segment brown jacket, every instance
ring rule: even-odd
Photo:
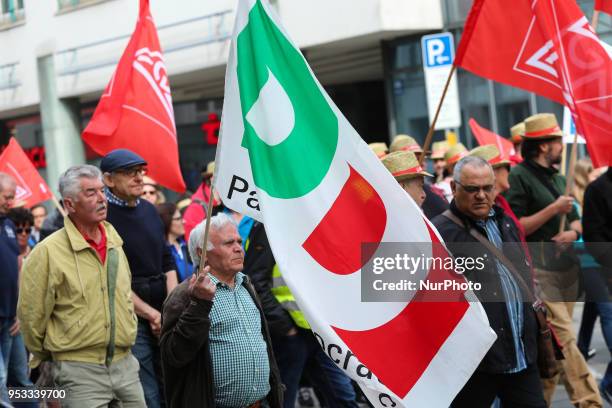
[[[190,298],[188,291],[188,279],[179,285],[168,297],[164,303],[162,311],[162,328],[160,345],[165,388],[166,402],[169,408],[188,407],[215,407],[215,396],[212,363],[208,342],[210,323],[209,315],[213,302]],[[253,299],[261,315],[262,333],[267,344],[270,370],[270,392],[266,398],[271,408],[282,408],[283,388],[279,371],[273,353],[268,326],[263,313],[261,304],[249,279],[245,276],[243,284]]]

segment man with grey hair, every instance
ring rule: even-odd
[[[455,167],[451,187],[454,197],[448,210],[432,220],[455,259],[463,258],[483,267],[466,268],[465,276],[469,281],[480,284],[481,290],[474,292],[481,302],[489,320],[490,325],[497,335],[497,339],[488,352],[473,375],[452,403],[452,408],[489,408],[497,396],[504,406],[513,406],[545,408],[546,404],[543,395],[537,364],[537,323],[535,313],[531,304],[532,294],[530,269],[525,257],[516,225],[504,212],[502,208],[494,205],[495,191],[495,177],[491,165],[481,157],[467,156],[460,160]],[[512,265],[504,262],[498,256],[501,251]]]
[[[18,306],[18,315],[21,322],[26,345],[34,357],[31,365],[36,366],[42,361],[52,361],[54,382],[68,393],[62,402],[63,407],[104,407],[119,404],[124,407],[145,407],[144,396],[138,375],[139,364],[130,351],[136,336],[136,318],[131,296],[130,271],[127,259],[122,248],[122,240],[112,225],[106,222],[107,206],[101,172],[93,165],[72,166],[60,177],[59,188],[68,216],[64,218],[64,227],[48,237],[34,248],[24,264]]]
[[[16,309],[18,298],[19,264],[19,250],[16,238],[15,227],[12,221],[6,216],[13,205],[16,191],[16,183],[8,174],[0,172],[0,316],[0,406],[9,403],[7,381],[13,382],[11,385],[23,387],[32,385],[27,374],[26,352],[20,332],[20,323],[16,316]],[[13,373],[12,377],[8,373]]]
[[[244,257],[241,239],[234,220],[226,214],[221,213],[211,218],[209,237],[206,259],[201,260],[205,220],[195,227],[190,236],[189,249],[196,268],[203,261],[206,265],[202,272],[183,282],[170,294],[163,307],[162,316],[161,350],[166,399],[168,407],[254,407],[268,406],[275,408],[282,408],[282,391],[280,377],[273,354],[269,331],[260,302],[248,277],[242,273]]]

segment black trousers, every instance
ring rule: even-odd
[[[489,408],[495,399],[495,397],[499,397],[502,404],[502,408],[546,408],[546,403],[544,399],[543,392],[538,370],[536,364],[532,364],[522,371],[518,373],[510,374],[493,374],[476,371],[457,396],[450,407],[455,408]]]

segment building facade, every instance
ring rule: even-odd
[[[0,145],[5,145],[13,134],[35,161],[53,189],[61,172],[71,165],[86,161],[95,162],[97,156],[82,144],[80,133],[89,119],[104,88],[108,82],[134,28],[138,12],[138,0],[0,0]],[[273,5],[288,31],[301,49],[316,75],[331,97],[366,141],[389,141],[396,133],[407,133],[423,141],[428,123],[420,39],[425,34],[446,31],[453,33],[457,45],[472,0],[311,0],[307,2],[274,0]],[[198,184],[200,168],[214,157],[215,146],[207,143],[202,127],[212,114],[221,115],[225,69],[237,0],[217,0],[213,2],[190,0],[175,2],[151,0],[151,11],[157,25],[172,90],[182,171],[190,188]],[[532,113],[542,111],[562,112],[560,106],[520,90],[494,83],[459,70],[458,79],[462,124],[456,131],[461,141],[470,146],[474,144],[466,125],[469,117],[506,136],[508,127]],[[601,16],[599,28],[603,39],[609,41],[612,34],[609,16]],[[593,0],[579,1],[589,19],[592,12]],[[436,138],[443,138],[443,132],[436,132]]]

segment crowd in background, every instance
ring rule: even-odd
[[[595,384],[586,362],[593,354],[590,344],[595,322],[599,316],[608,347],[612,350],[612,309],[608,300],[606,255],[586,251],[583,236],[589,240],[587,224],[605,231],[598,239],[610,233],[610,214],[593,215],[602,209],[601,196],[610,197],[610,170],[594,168],[587,156],[575,163],[575,178],[570,197],[564,195],[565,178],[559,174],[562,147],[560,130],[553,115],[537,115],[512,128],[515,155],[505,158],[493,144],[468,151],[462,144],[434,143],[431,151],[426,151],[409,135],[397,135],[389,148],[382,142],[370,146],[406,192],[438,228],[448,244],[472,227],[498,248],[507,241],[517,241],[519,258],[526,259],[523,270],[525,280],[542,279],[560,266],[542,260],[548,255],[530,253],[525,243],[537,241],[575,247],[579,262],[577,266],[586,301],[578,336],[571,327],[572,309],[557,311],[557,302],[547,302],[550,323],[557,331],[567,358],[562,362],[563,379],[572,403],[582,407],[599,406],[612,395],[612,365],[599,385]],[[275,357],[270,362],[272,368],[277,364],[285,389],[285,407],[293,407],[299,397],[302,405],[309,405],[315,397],[324,406],[355,406],[366,403],[355,384],[323,353],[276,266],[262,225],[249,217],[225,208],[218,194],[211,192],[214,162],[202,169],[202,182],[196,191],[170,203],[157,183],[146,175],[146,162],[133,152],[123,150],[110,153],[101,162],[100,186],[91,187],[93,194],[101,194],[105,217],[119,233],[132,276],[133,308],[138,318],[132,352],[138,363],[143,400],[149,408],[165,406],[165,401],[173,401],[173,391],[163,379],[169,351],[159,345],[167,329],[163,322],[163,303],[175,288],[192,281],[200,265],[196,252],[201,227],[212,202],[212,215],[225,214],[223,219],[235,226],[244,258],[244,274],[249,277],[262,304],[261,312],[270,329],[269,337]],[[503,406],[548,406],[559,377],[540,380],[528,330],[534,330],[524,292],[503,261],[494,265],[504,297],[502,309],[484,306],[498,340],[452,406],[483,407],[501,402]],[[18,321],[17,299],[11,291],[18,283],[4,271],[0,287],[0,351],[0,401],[6,405],[6,387],[51,386],[57,382],[58,372],[49,363],[55,357],[51,356],[31,371],[27,362],[45,356],[41,349],[29,346],[37,334],[32,322]],[[45,206],[12,208],[11,179],[3,174],[0,178],[0,219],[2,227],[3,262],[14,255],[20,272],[35,248],[56,231],[71,228],[56,208],[49,215]],[[63,203],[69,214],[79,214],[79,201],[64,190]],[[34,313],[52,313],[20,305],[20,315],[27,319]],[[555,230],[561,215],[569,220],[562,233]],[[86,241],[98,252],[100,243],[81,231]],[[104,245],[113,240],[112,229],[102,233]],[[314,389],[316,397],[300,390],[305,383]],[[233,399],[217,390],[217,404],[222,393],[225,403]],[[454,217],[466,223],[457,230]],[[215,370],[218,357],[213,355],[212,365]],[[26,329],[25,345],[20,327]],[[251,406],[261,406],[259,397]],[[35,277],[28,275],[28,282],[35,282]],[[88,177],[86,172],[74,177]]]

